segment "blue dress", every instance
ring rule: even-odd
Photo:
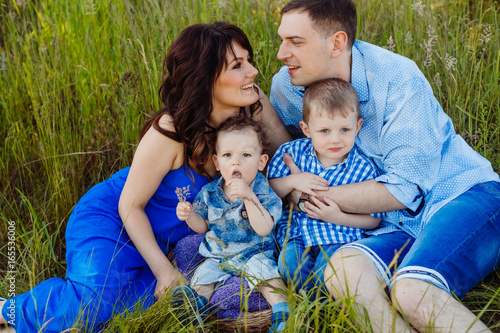
[[[59,332],[72,326],[77,320],[91,331],[96,331],[114,314],[128,309],[132,311],[138,306],[143,309],[148,307],[155,301],[154,294],[156,280],[151,270],[128,236],[118,213],[119,198],[130,168],[126,168],[117,172],[109,179],[95,186],[84,195],[75,207],[68,221],[66,232],[66,249],[67,273],[65,279],[52,278],[41,283],[31,290],[7,300],[1,313],[18,332],[37,332],[47,321],[43,332]],[[175,189],[189,186],[190,194],[187,200],[192,202],[202,187],[208,182],[208,178],[199,175],[190,169],[182,167],[168,172],[145,208],[158,244],[164,253],[168,253],[180,239],[191,232],[186,223],[177,219],[175,212],[178,200]]]

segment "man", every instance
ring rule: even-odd
[[[374,161],[383,174],[373,180],[347,185],[331,187],[328,191],[319,193],[336,202],[344,212],[368,214],[383,211],[388,212],[384,227],[373,231],[371,236],[343,247],[330,258],[331,264],[325,271],[325,284],[334,297],[354,295],[356,302],[366,308],[375,331],[410,331],[401,315],[393,312],[391,301],[415,329],[422,331],[431,325],[435,331],[488,331],[487,327],[450,294],[461,297],[497,266],[500,246],[500,180],[488,161],[475,152],[461,137],[455,134],[451,120],[443,111],[424,76],[411,60],[364,42],[356,41],[356,8],[352,0],[292,0],[282,9],[282,19],[278,32],[282,42],[277,57],[286,64],[273,79],[271,90],[271,102],[291,135],[296,138],[300,132],[302,98],[305,87],[318,80],[330,77],[339,77],[351,83],[358,92],[364,125],[355,141],[362,153]],[[399,255],[397,270],[391,275],[395,250]],[[390,301],[383,290],[387,284],[390,288]],[[287,165],[296,172],[295,166],[288,160]],[[328,209],[326,202],[319,209]]]

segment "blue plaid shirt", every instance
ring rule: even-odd
[[[233,203],[226,198],[223,189],[223,178],[220,177],[204,186],[195,198],[194,211],[201,215],[203,219],[208,220],[208,230],[199,248],[199,253],[205,257],[233,260],[235,262],[244,262],[257,253],[263,253],[270,258],[273,258],[273,253],[276,247],[276,242],[272,232],[266,236],[260,236],[253,229],[248,219],[243,201],[239,198]],[[276,224],[280,217],[282,209],[282,201],[272,189],[264,176],[259,172],[250,186],[260,202],[273,218]]]
[[[374,165],[365,157],[360,154],[354,146],[346,158],[340,163],[331,166],[325,169],[317,157],[314,147],[310,139],[300,139],[284,144],[278,149],[270,163],[268,170],[268,178],[281,178],[290,175],[290,171],[283,161],[283,153],[289,153],[296,164],[302,172],[309,172],[322,177],[327,180],[330,186],[354,183],[375,178],[378,174]],[[310,246],[330,244],[340,244],[352,242],[365,237],[362,229],[337,225],[308,217],[304,212],[293,211],[288,237],[286,236],[288,221],[288,211],[286,211],[277,229],[277,237],[281,245],[287,239],[291,239],[302,236],[305,246]],[[379,213],[371,216],[383,218],[384,214]]]
[[[451,119],[447,116],[434,96],[431,86],[413,61],[371,44],[356,40],[352,48],[351,83],[358,93],[361,113],[364,123],[356,139],[356,145],[363,154],[374,162],[382,174],[375,179],[384,184],[393,196],[409,209],[387,212],[385,220],[391,224],[393,230],[401,229],[416,237],[432,216],[443,206],[477,184],[489,181],[499,181],[499,176],[493,171],[490,162],[473,150],[460,136],[455,133]],[[296,137],[301,133],[299,123],[302,118],[302,101],[304,87],[291,85],[287,67],[283,67],[273,78],[270,100],[287,129]],[[390,231],[386,226],[380,233]]]

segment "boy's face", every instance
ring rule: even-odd
[[[267,163],[268,157],[266,154],[262,154],[262,150],[256,133],[251,130],[247,129],[242,131],[223,132],[218,134],[216,146],[216,154],[212,155],[217,170],[221,172],[221,174],[225,181],[237,178],[243,179],[248,186],[255,178],[258,171],[262,171]]]
[[[355,112],[349,112],[347,118],[340,112],[333,113],[326,111],[322,111],[313,106],[307,123],[301,120],[300,125],[304,134],[311,139],[317,156],[324,168],[328,167],[343,161],[354,146],[355,138],[361,128],[363,120],[357,116]]]

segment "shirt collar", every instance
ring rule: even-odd
[[[357,47],[360,42],[356,40],[351,50],[352,63],[351,68],[351,83],[355,89],[358,93],[360,102],[365,102],[369,100],[369,94],[368,85],[365,68],[363,60],[363,56]]]

